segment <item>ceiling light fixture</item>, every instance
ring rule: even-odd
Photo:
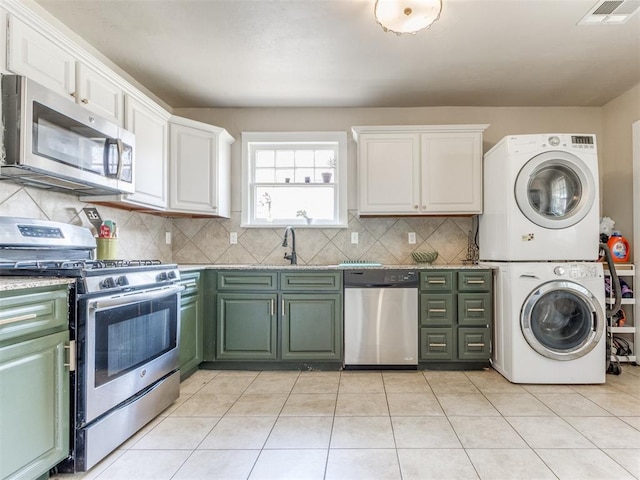
[[[376,0],[374,10],[376,20],[381,26],[385,32],[389,31],[398,35],[406,33],[414,34],[421,30],[428,28],[439,18],[442,7],[441,0]]]

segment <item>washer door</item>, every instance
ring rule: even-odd
[[[595,296],[585,288],[577,283],[565,281],[551,281],[540,286],[527,297],[521,311],[521,329],[526,340],[535,351],[548,358],[559,360],[571,360],[579,358],[590,352],[599,342],[603,334],[605,323],[603,311]]]
[[[530,159],[519,172],[515,184],[515,196],[518,207],[526,218],[538,226],[553,229],[567,228],[578,223],[588,214],[592,207],[595,199],[596,187],[592,172],[581,159],[567,152],[555,151],[540,154]]]

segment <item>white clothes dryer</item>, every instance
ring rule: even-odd
[[[593,262],[565,263],[543,262],[531,263],[527,262],[509,263],[487,263],[497,269],[495,297],[496,307],[492,359],[492,366],[512,383],[543,384],[591,384],[604,383],[606,374],[606,323],[604,297],[604,280],[602,263]]]
[[[597,261],[599,250],[599,185],[597,152],[595,135],[556,134],[512,135],[504,138],[484,155],[484,201],[483,212],[479,220],[479,260],[494,261]]]

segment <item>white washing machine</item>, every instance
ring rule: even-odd
[[[494,261],[593,261],[597,260],[599,251],[599,185],[597,151],[595,135],[557,134],[512,135],[504,138],[484,155],[484,207],[479,222],[479,250],[480,260]]]
[[[591,384],[604,383],[606,374],[606,324],[604,298],[604,281],[602,264],[596,262],[562,263],[548,262],[486,263],[497,268],[495,298],[496,309],[492,361],[492,366],[512,383],[551,384]]]

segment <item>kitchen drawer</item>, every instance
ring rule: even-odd
[[[492,297],[491,293],[460,293],[457,300],[458,318],[458,324],[462,326],[487,326],[491,323],[492,315]]]
[[[455,272],[453,271],[426,271],[420,273],[420,290],[437,291],[451,291],[453,287],[453,280]]]
[[[454,317],[456,319],[454,304],[454,298],[453,294],[423,294],[420,295],[420,322],[421,326],[430,326],[439,325],[452,326]]]
[[[278,286],[277,279],[278,274],[274,272],[236,271],[217,272],[217,287],[218,291],[247,291],[251,290],[256,291],[276,291]]]
[[[420,360],[452,360],[454,357],[453,328],[420,328]]]
[[[458,356],[459,360],[489,360],[491,356],[491,330],[488,328],[480,328],[460,327],[458,330]]]
[[[284,272],[280,273],[280,289],[290,291],[339,291],[342,287],[342,272]]]
[[[492,286],[492,271],[481,271],[460,271],[458,274],[458,291],[462,292],[467,291],[490,291]]]
[[[181,273],[181,278],[178,283],[186,288],[181,293],[182,298],[193,295],[198,294],[201,274],[198,272],[189,272],[187,273]]]
[[[45,287],[6,292],[0,295],[0,344],[20,337],[31,338],[49,332],[61,331],[68,329],[68,285],[64,284],[57,287]]]

